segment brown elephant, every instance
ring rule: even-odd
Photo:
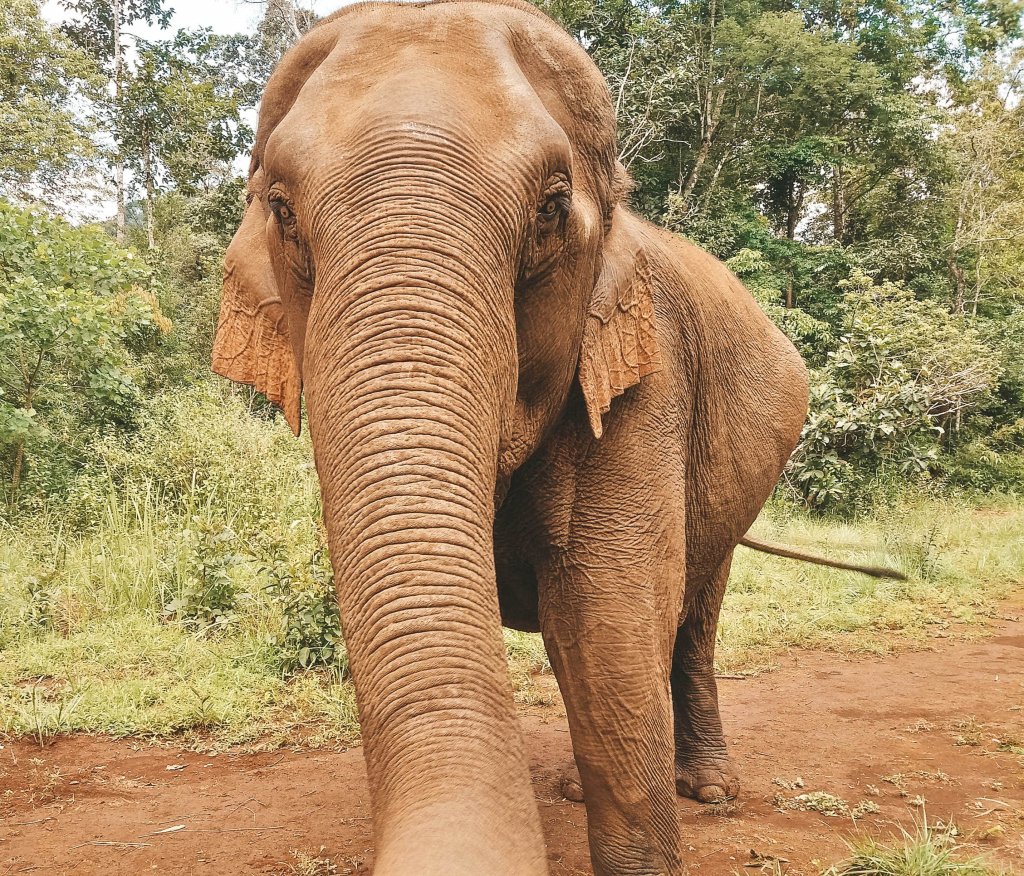
[[[637,218],[622,203],[629,181],[616,159],[616,123],[606,84],[587,54],[546,16],[520,0],[440,2],[354,5],[323,21],[284,57],[266,87],[252,160],[246,216],[226,255],[225,284],[212,366],[219,374],[255,386],[280,406],[297,434],[304,389],[341,612],[363,729],[380,874],[541,874],[547,871],[544,844],[506,669],[501,625],[542,632],[565,703],[588,812],[592,861],[596,874],[682,873],[675,792],[706,800],[737,791],[721,730],[713,668],[715,630],[734,548],[757,516],[798,439],[807,409],[807,379],[799,355],[725,266],[698,248]]]

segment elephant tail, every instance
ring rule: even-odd
[[[747,535],[741,539],[739,543],[754,550],[781,557],[803,561],[833,568],[857,572],[877,578],[888,578],[898,580],[906,580],[908,576],[897,570],[847,562],[805,553],[789,546],[766,541]]]

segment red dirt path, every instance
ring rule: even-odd
[[[967,843],[1012,873],[1024,873],[1024,620],[1010,607],[986,640],[937,644],[939,648],[880,659],[846,659],[829,654],[793,652],[778,671],[753,678],[720,681],[725,725],[745,785],[736,811],[715,814],[691,801],[679,801],[679,816],[690,874],[759,873],[758,860],[783,859],[786,873],[811,874],[844,855],[844,838],[860,831],[880,836],[920,821],[955,821]],[[302,874],[295,852],[331,859],[340,873],[364,873],[373,858],[364,769],[360,749],[211,756],[82,736],[58,740],[45,751],[23,740],[0,748],[0,876],[33,872],[49,874]],[[535,788],[545,826],[553,876],[589,873],[584,807],[559,798],[558,769],[571,755],[563,711],[555,707],[525,710],[521,720],[532,756]],[[811,811],[779,811],[774,798],[824,790],[855,805],[869,799],[881,810],[856,822]],[[788,789],[780,782],[794,783],[799,776],[804,786]]]

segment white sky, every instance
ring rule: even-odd
[[[243,2],[239,0],[171,0],[168,4],[174,11],[169,29],[163,32],[163,37],[168,38],[179,28],[189,29],[208,25],[217,33],[230,33],[248,31],[254,27],[263,9],[262,4]],[[321,16],[329,13],[345,4],[346,0],[299,0],[303,5],[310,6]],[[68,16],[56,0],[46,0],[43,7],[44,16],[54,22],[61,22]],[[150,38],[158,37],[161,33],[158,29],[135,25],[128,29],[133,33]]]

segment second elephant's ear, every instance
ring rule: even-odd
[[[591,428],[596,438],[603,435],[602,415],[609,410],[613,399],[640,382],[642,378],[661,369],[660,351],[655,327],[651,283],[651,267],[634,221],[623,208],[617,208],[603,246],[603,261],[586,319],[580,355],[579,376]]]
[[[218,324],[212,353],[212,367],[215,372],[231,380],[253,386],[281,409],[294,434],[298,435],[301,427],[301,377],[289,338],[286,316],[280,300],[263,231],[264,223],[256,204],[249,209],[225,257],[225,272]]]

